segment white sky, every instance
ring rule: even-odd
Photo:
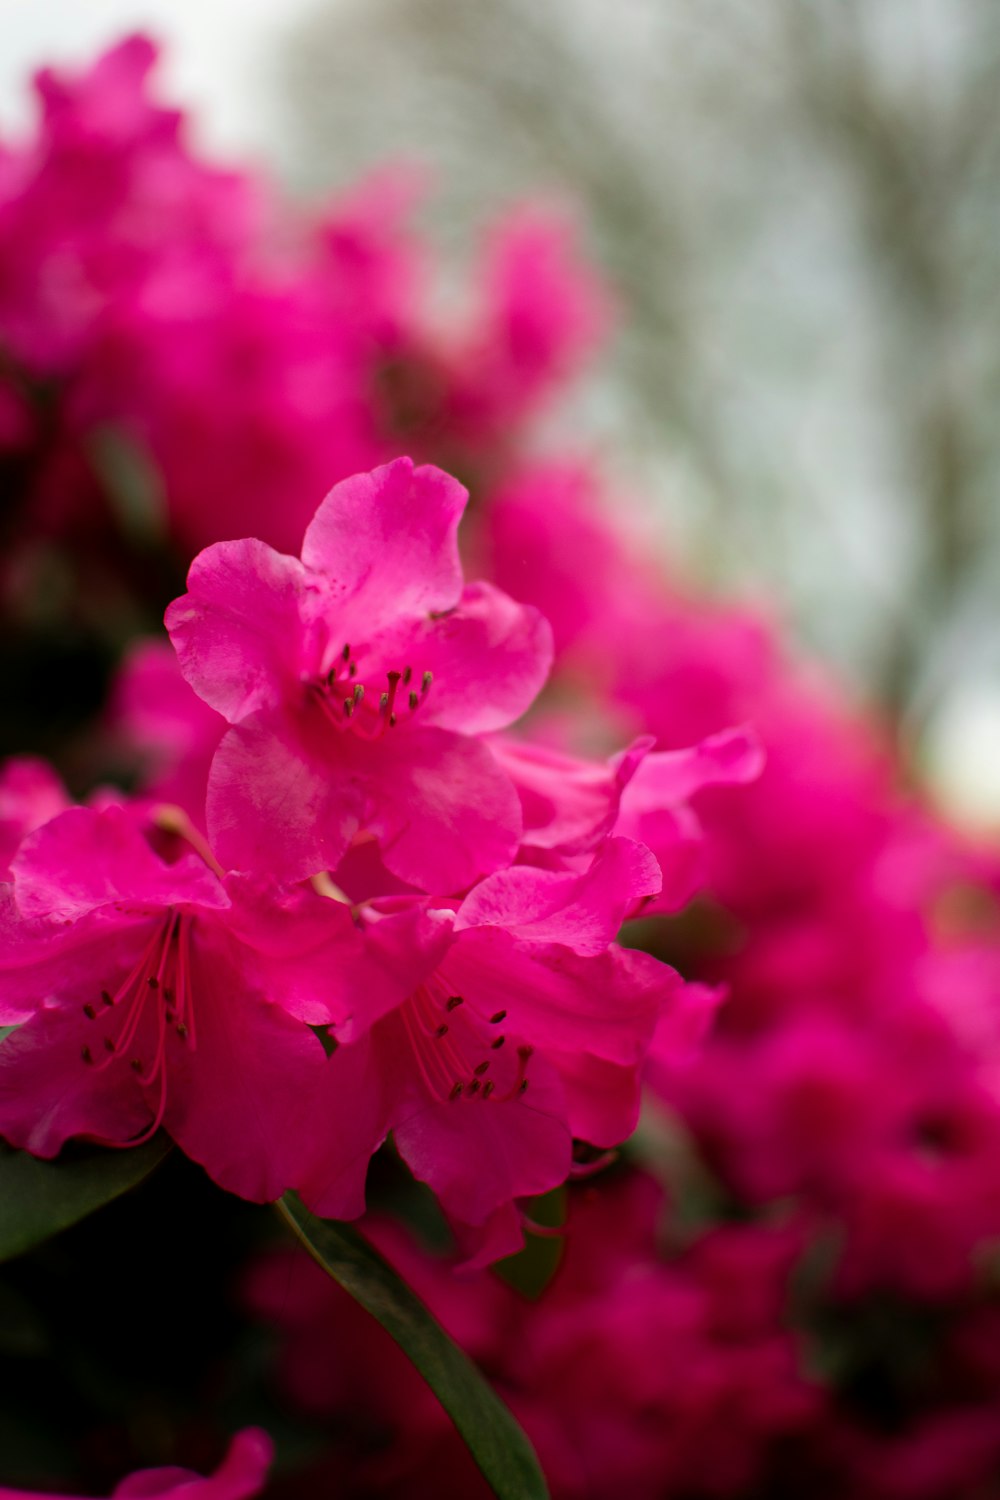
[[[0,132],[7,136],[31,116],[28,79],[38,67],[47,63],[83,63],[117,38],[140,29],[161,42],[164,52],[159,73],[161,95],[194,112],[198,138],[208,143],[214,151],[267,159],[277,156],[272,143],[281,123],[271,82],[271,62],[276,43],[300,16],[318,7],[322,0],[0,0]]]

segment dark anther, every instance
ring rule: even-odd
[[[357,672],[357,663],[353,660],[349,662],[348,668],[349,676],[354,677]]]
[[[463,1091],[463,1085],[460,1083],[456,1083],[453,1087],[448,1098],[453,1101],[459,1098]]]
[[[445,1023],[441,1023],[436,1029],[434,1034],[437,1039],[441,1039],[448,1033],[449,1029],[448,1025]]]
[[[177,1035],[183,1040],[188,1036],[188,1027],[183,1023],[179,1023],[176,1028]]]
[[[87,1018],[93,1020],[97,1013],[95,1007],[91,1004],[88,1003],[83,1006],[83,1011]]]
[[[433,681],[433,674],[430,670],[423,672],[421,688],[422,693],[426,694],[430,687]]]
[[[175,1014],[174,1010],[168,1007],[165,1012],[165,1017],[168,1024],[173,1024],[175,1018]]]
[[[404,671],[402,681],[403,679],[404,686],[408,686],[411,680],[413,675],[411,666],[407,666]]]
[[[517,1091],[519,1096],[525,1094],[529,1085],[529,1080],[526,1078],[521,1080]]]
[[[491,1044],[491,1048],[494,1050],[501,1048],[505,1042],[505,1036],[500,1034]]]
[[[446,1003],[446,1010],[450,1012],[459,1007],[463,1002],[463,997],[456,995],[449,997]]]
[[[81,1057],[84,1062],[88,1064],[92,1063],[92,1054],[89,1046],[84,1045],[81,1050]]]
[[[490,1017],[490,1024],[501,1024],[506,1018],[507,1014],[506,1010],[501,1010]]]
[[[328,687],[332,687],[336,679],[337,673],[336,667],[330,669],[326,676],[326,682]]]
[[[414,691],[409,692],[409,707],[411,711],[415,710],[419,704],[419,695]]]
[[[484,1100],[489,1098],[494,1089],[494,1083],[489,1080],[483,1085],[482,1092],[482,1097]]]
[[[345,662],[349,662],[351,655],[351,650],[350,645],[345,643],[345,644],[342,650],[342,657]]]
[[[467,1092],[469,1096],[473,1096],[480,1091],[481,1085],[478,1079],[474,1078],[468,1085]]]
[[[114,1053],[116,1049],[114,1040],[110,1037],[104,1037],[104,1043],[105,1049],[110,1053]]]
[[[490,1065],[489,1060],[485,1060],[477,1065],[474,1070],[475,1074],[480,1077],[487,1071]]]
[[[166,1004],[170,1004],[174,998],[174,992],[172,988],[168,986],[163,988],[163,997]]]
[[[141,1071],[142,1067],[142,1063],[140,1059],[135,1057],[130,1060],[130,1068],[137,1073]]]
[[[350,718],[354,710],[354,699],[345,699],[343,703],[343,710],[345,717]]]
[[[397,721],[397,717],[394,711],[389,714],[388,724],[389,722],[390,727],[394,727]]]
[[[114,1003],[113,999],[109,992],[106,989],[101,991],[101,998],[105,1006],[112,1006]]]
[[[150,989],[156,991],[159,987],[159,982],[158,978],[154,976],[150,976],[147,981]]]

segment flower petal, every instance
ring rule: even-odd
[[[185,854],[171,865],[159,858],[143,834],[138,817],[126,807],[113,805],[99,810],[78,806],[56,816],[25,839],[12,863],[16,904],[24,917],[48,919],[53,925],[77,920],[100,907],[126,902],[129,907],[162,907],[189,902],[223,909],[229,902],[218,880],[195,853]]]
[[[220,1186],[254,1202],[272,1201],[294,1184],[316,1129],[311,1108],[327,1062],[321,1042],[308,1027],[254,992],[252,975],[242,973],[227,934],[216,926],[196,926],[192,940],[192,990],[197,1029],[184,1042],[171,1030],[166,1037],[168,1085],[164,1125],[185,1153],[202,1164]]]
[[[583,957],[561,946],[526,943],[497,928],[478,928],[461,932],[447,957],[448,982],[484,1015],[505,1011],[505,1027],[540,1048],[567,1052],[582,1051],[633,1067],[642,1061],[662,1006],[672,1002],[683,982],[673,969],[646,954],[614,947],[594,957]]]
[[[380,661],[412,666],[415,688],[419,688],[428,672],[432,682],[427,692],[417,691],[414,700],[419,721],[471,734],[491,732],[510,724],[528,709],[548,679],[553,654],[551,628],[535,608],[519,604],[488,583],[472,583],[464,589],[459,604],[443,618],[427,616],[401,620],[371,643]]]
[[[185,678],[204,701],[234,723],[260,708],[278,705],[298,679],[306,633],[301,611],[308,586],[307,573],[298,560],[277,552],[261,541],[253,538],[218,543],[202,551],[192,562],[188,577],[188,593],[171,603],[164,618]]]
[[[367,640],[383,625],[402,615],[447,611],[457,604],[463,586],[457,543],[457,529],[468,498],[467,491],[453,477],[430,465],[414,468],[411,459],[403,457],[368,473],[355,475],[335,485],[320,505],[303,538],[302,560],[306,567],[323,576],[348,641],[355,637]]]
[[[134,1075],[124,1061],[99,1070],[95,1064],[103,1057],[99,1036],[78,1007],[45,1003],[31,1020],[19,1027],[0,1044],[0,1134],[12,1144],[45,1158],[54,1157],[68,1138],[80,1136],[123,1143],[140,1134],[150,1123],[153,1114]],[[83,1061],[83,1049],[89,1045],[93,1048],[94,1065]]]
[[[456,930],[487,926],[503,928],[518,938],[564,945],[585,956],[603,952],[616,937],[623,920],[636,901],[660,892],[661,878],[658,862],[645,846],[624,838],[608,839],[582,876],[521,866],[499,871],[478,884],[463,902],[456,916]]]

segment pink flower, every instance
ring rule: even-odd
[[[115,1487],[111,1500],[248,1500],[262,1492],[273,1453],[273,1444],[268,1434],[258,1428],[246,1428],[235,1436],[224,1459],[213,1475],[203,1478],[188,1470],[173,1467],[139,1471],[129,1476]],[[70,1497],[51,1496],[0,1487],[0,1500],[70,1500]]]
[[[536,611],[519,606],[487,584],[463,585],[455,538],[467,493],[443,472],[402,460],[334,486],[306,531],[300,562],[253,540],[216,544],[191,565],[188,594],[170,606],[166,619],[184,674],[198,693],[231,722],[213,763],[208,796],[208,826],[219,855],[233,868],[270,867],[279,878],[296,879],[334,868],[358,833],[377,837],[386,866],[401,879],[429,890],[457,891],[512,860],[520,835],[520,815],[514,788],[479,735],[503,727],[526,709],[545,680],[551,653],[549,628]]]
[[[144,827],[128,809],[112,806],[100,811],[78,807],[63,813],[26,838],[13,862],[14,910],[5,920],[0,959],[4,1003],[0,1022],[25,1020],[0,1046],[0,1131],[12,1144],[49,1158],[73,1135],[125,1147],[150,1136],[162,1125],[224,1188],[258,1201],[273,1199],[292,1183],[312,1127],[308,1100],[324,1076],[324,1049],[307,1024],[341,1018],[324,997],[323,977],[332,966],[347,973],[360,937],[347,909],[310,890],[282,891],[267,883],[222,874],[190,828],[183,839],[165,827]],[[386,948],[382,971],[368,962],[367,983],[377,994],[380,971],[393,994],[407,984],[384,969],[403,958]]]
[[[625,839],[608,840],[584,874],[519,867],[496,873],[476,886],[454,912],[424,910],[425,975],[401,1003],[378,1012],[366,999],[366,986],[354,985],[358,1014],[332,1031],[339,1043],[327,1065],[329,1077],[318,1107],[314,1162],[298,1185],[308,1205],[321,1214],[352,1218],[363,1210],[367,1161],[389,1133],[414,1175],[431,1186],[450,1215],[506,1248],[510,1204],[518,1197],[540,1193],[566,1180],[572,1136],[609,1148],[630,1134],[638,1116],[640,1067],[659,1012],[672,1003],[682,986],[675,972],[646,955],[619,949],[612,941],[627,910],[659,888],[659,871],[649,851]],[[374,960],[400,913],[371,924],[366,937]]]
[[[32,757],[16,757],[4,762],[0,768],[0,870],[6,867],[24,837],[70,805],[70,800],[57,774],[46,762]]]
[[[109,724],[119,746],[139,762],[141,796],[152,802],[179,806],[199,829],[204,831],[206,791],[211,763],[227,725],[225,720],[194,693],[181,674],[176,655],[166,639],[142,639],[133,644],[121,664],[112,689]]]

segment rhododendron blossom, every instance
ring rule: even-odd
[[[411,993],[379,1017],[370,1003],[363,1012],[371,1023],[359,1028],[357,1015],[331,1033],[340,1042],[327,1064],[328,1078],[319,1106],[313,1163],[298,1187],[318,1213],[346,1218],[362,1212],[367,1161],[391,1130],[399,1153],[417,1177],[431,1186],[450,1215],[465,1225],[482,1225],[517,1198],[542,1192],[564,1181],[570,1169],[572,1136],[601,1147],[615,1146],[633,1130],[638,1115],[640,1066],[661,1009],[674,1003],[683,985],[673,970],[646,955],[620,949],[612,943],[625,915],[659,890],[660,872],[650,851],[626,839],[610,839],[582,875],[517,866],[478,883],[454,911],[424,909],[427,973]],[[402,897],[396,914],[371,925],[365,936],[374,963],[408,902]],[[370,989],[352,975],[357,1013]]]
[[[0,1134],[40,1156],[53,1156],[70,1136],[82,1136],[111,1145],[131,1145],[152,1135],[161,1125],[224,1186],[249,1198],[272,1199],[292,1183],[307,1124],[310,1081],[320,1078],[325,1058],[321,1044],[302,1018],[327,1022],[332,1013],[303,975],[310,962],[321,975],[357,938],[348,913],[309,890],[287,893],[231,878],[169,829],[147,828],[125,808],[100,809],[70,808],[27,837],[12,863],[15,912],[8,922],[0,962],[4,1022],[24,1021],[0,1046]]]
[[[187,594],[168,609],[167,621],[185,676],[200,695],[231,722],[211,768],[208,797],[208,826],[219,855],[231,868],[269,867],[279,878],[298,879],[335,867],[356,834],[375,835],[387,867],[403,880],[430,890],[453,892],[511,861],[520,837],[520,812],[513,787],[480,736],[507,724],[527,709],[546,677],[551,657],[551,632],[536,610],[521,607],[488,584],[463,585],[455,535],[468,493],[441,471],[402,460],[334,486],[307,529],[300,562],[253,540],[216,544],[194,559]]]
[[[130,1475],[115,1487],[110,1500],[249,1500],[262,1492],[273,1453],[273,1444],[268,1434],[258,1428],[247,1428],[235,1436],[223,1461],[212,1475],[204,1478],[189,1470],[174,1467],[143,1470]],[[0,1487],[0,1500],[72,1500],[67,1496],[47,1495]]]

